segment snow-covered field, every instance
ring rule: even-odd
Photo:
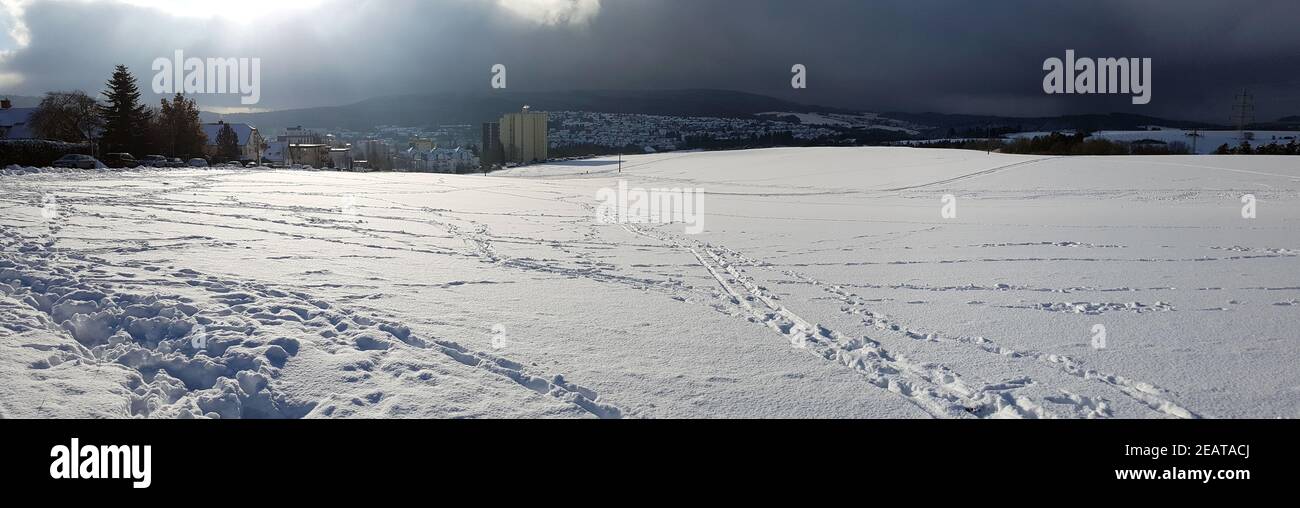
[[[235,170],[84,172],[0,176],[0,417],[747,417],[928,418],[1053,417],[1076,418],[1300,417],[1300,159],[1268,156],[1104,157],[1054,158],[906,148],[803,148],[632,156],[618,163],[602,159],[520,168],[492,176]],[[686,235],[682,224],[607,224],[596,221],[597,194],[623,180],[631,187],[704,189],[703,234]],[[1257,197],[1257,219],[1242,218],[1243,194]],[[941,218],[944,194],[956,197],[956,218]]]

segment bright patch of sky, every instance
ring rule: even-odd
[[[271,16],[289,11],[310,9],[319,6],[324,0],[277,0],[268,2],[263,0],[115,0],[121,3],[156,9],[176,16],[199,17],[204,18],[217,17],[241,23],[249,23],[259,21]]]

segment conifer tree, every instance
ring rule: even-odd
[[[216,140],[217,150],[216,161],[221,162],[240,161],[240,151],[237,133],[229,124],[224,124],[219,132]]]
[[[144,153],[148,148],[148,129],[151,114],[140,101],[141,94],[136,79],[125,65],[117,65],[111,79],[106,83],[107,89],[102,93],[106,101],[100,109],[104,124],[102,143],[105,152],[119,152]]]
[[[170,156],[184,158],[203,156],[207,138],[202,129],[197,103],[193,100],[185,98],[183,94],[179,93],[171,100],[161,99],[158,124],[160,149]]]

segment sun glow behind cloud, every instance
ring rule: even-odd
[[[319,7],[326,0],[222,0],[218,1],[206,0],[80,0],[88,3],[95,2],[117,3],[152,9],[174,16],[201,18],[218,18],[240,24],[247,24],[272,19],[276,16]],[[30,35],[24,17],[27,7],[40,2],[67,1],[63,0],[0,0],[0,30],[5,31],[0,38],[0,57],[16,48],[27,46],[30,42]]]
[[[600,0],[495,0],[499,6],[523,18],[547,25],[584,24],[597,15],[601,7]]]
[[[23,17],[25,7],[29,0],[0,0],[0,25],[5,28],[8,39],[0,43],[0,50],[9,51],[15,46],[26,46],[30,41],[30,34]]]
[[[217,17],[237,22],[248,23],[264,20],[269,17],[291,11],[315,8],[322,4],[324,0],[221,0],[217,1],[207,0],[116,0],[122,3],[155,9],[177,16],[208,18]]]
[[[32,38],[26,18],[27,13],[32,6],[44,3],[98,3],[128,5],[152,10],[174,17],[222,20],[228,26],[249,27],[256,23],[271,20],[320,7],[326,0],[165,0],[0,0],[0,64],[31,44]],[[0,72],[0,89],[8,89],[22,84],[25,80],[22,74],[10,72]]]

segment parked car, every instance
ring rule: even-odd
[[[178,158],[169,158],[166,162],[166,167],[178,168],[187,166],[186,164],[182,159]]]
[[[106,155],[103,161],[109,168],[134,168],[138,167],[142,164],[134,158],[130,153],[111,153]]]
[[[142,166],[151,167],[167,167],[168,158],[161,155],[147,155],[139,161]]]
[[[202,158],[193,158],[188,161],[188,166],[193,167],[209,167],[208,161]]]
[[[67,154],[52,163],[52,167],[63,168],[96,169],[106,168],[107,166],[100,161],[91,156],[82,154]]]

